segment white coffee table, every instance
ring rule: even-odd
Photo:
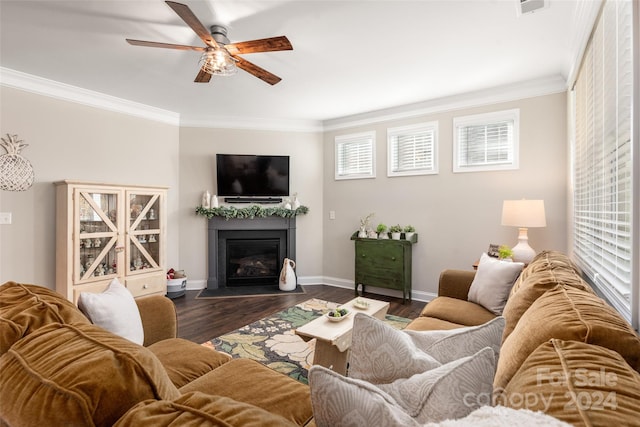
[[[329,368],[341,374],[346,374],[348,358],[348,350],[351,344],[353,323],[355,314],[359,312],[384,320],[389,307],[389,303],[368,298],[359,297],[339,306],[346,308],[350,313],[346,318],[338,322],[331,321],[324,315],[310,322],[295,330],[295,333],[305,341],[316,338],[316,343],[313,363]],[[359,309],[354,306],[355,300],[365,300],[369,305],[367,309]]]

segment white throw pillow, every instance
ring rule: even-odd
[[[417,373],[421,373],[440,366],[442,364],[433,357],[416,347],[410,336],[403,332],[397,330],[380,320],[362,313],[357,313],[354,318],[348,373],[349,377],[355,378],[376,384],[389,383],[399,378],[408,378]]]
[[[467,415],[484,404],[491,401],[495,371],[495,362],[493,350],[487,347],[473,355],[459,359],[407,379],[400,379],[390,384],[379,384],[378,388],[390,395],[412,418],[421,423],[461,418]]]
[[[142,345],[144,341],[144,332],[140,315],[137,305],[130,291],[120,283],[117,279],[113,279],[109,286],[104,292],[100,293],[81,292],[78,301],[78,307],[93,323],[115,334],[125,338],[135,343]]]
[[[377,384],[390,383],[400,378],[408,378],[415,374],[421,373],[458,359],[473,355],[485,347],[491,348],[497,362],[506,319],[500,316],[482,325],[446,330],[423,331],[397,330],[380,320],[358,312],[354,319],[348,376]]]
[[[503,333],[506,322],[505,317],[499,316],[483,324],[477,326],[465,327],[448,330],[421,331],[407,330],[403,332],[410,336],[416,347],[427,353],[439,362],[443,364],[474,354],[486,347],[491,348],[494,352],[496,363],[499,355]]]
[[[468,293],[468,301],[478,304],[497,315],[501,315],[506,303],[512,287],[525,265],[520,262],[515,262],[505,261],[490,257],[483,252],[475,276]]]
[[[374,385],[362,380],[345,377],[319,365],[312,366],[309,372],[310,391],[315,421],[320,426],[417,426],[421,423],[463,417],[491,399],[493,377],[495,372],[493,350],[486,348],[476,354],[419,374],[414,375],[410,378],[398,380],[390,384]]]
[[[392,426],[419,427],[418,423],[402,409],[391,396],[366,381],[346,377],[319,365],[314,365],[310,368],[308,377],[310,388],[311,400],[315,423],[319,426],[330,426],[334,427],[349,426]]]

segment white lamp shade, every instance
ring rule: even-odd
[[[509,226],[525,228],[542,227],[546,227],[546,220],[543,200],[529,200],[524,199],[520,200],[503,200],[502,220],[501,223],[504,226]]]

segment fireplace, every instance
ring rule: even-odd
[[[271,286],[278,287],[278,279],[284,258],[295,258],[295,218],[268,217],[270,218],[238,219],[229,219],[213,218],[209,220],[208,234],[209,264],[209,275],[206,287],[211,290],[229,287],[252,286]]]

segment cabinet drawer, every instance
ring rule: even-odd
[[[152,275],[133,278],[127,278],[125,281],[126,286],[135,298],[136,297],[157,293],[166,293],[166,276],[162,273],[157,275]]]

